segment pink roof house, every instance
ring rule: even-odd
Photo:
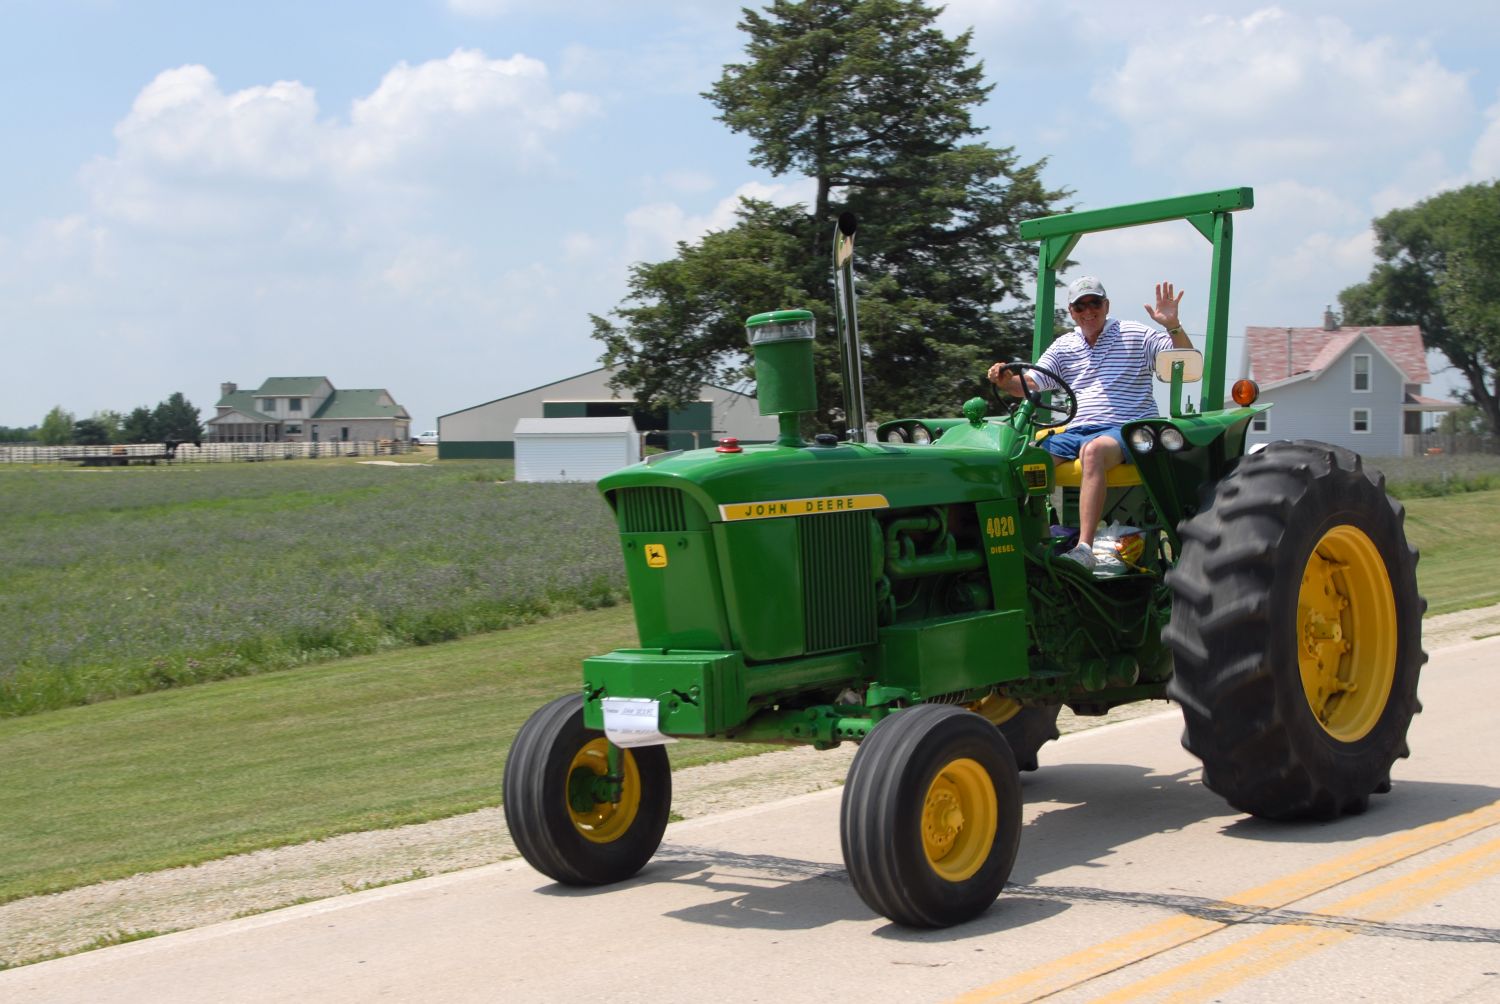
[[[1261,386],[1261,400],[1276,406],[1256,419],[1249,433],[1247,445],[1282,439],[1314,439],[1351,448],[1367,456],[1399,456],[1413,453],[1424,413],[1456,410],[1458,403],[1422,396],[1422,386],[1431,380],[1421,330],[1416,326],[1337,326],[1330,311],[1322,327],[1246,327],[1249,376]]]

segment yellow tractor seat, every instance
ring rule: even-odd
[[[1054,457],[1054,484],[1060,487],[1077,488],[1081,486],[1081,461],[1077,459],[1069,460]],[[1106,477],[1106,487],[1111,488],[1140,486],[1141,482],[1138,467],[1134,464],[1123,463],[1110,470]],[[1045,438],[1056,432],[1065,431],[1062,427],[1042,430],[1035,440],[1039,446]]]
[[[1081,461],[1056,459],[1054,463],[1054,482],[1057,486],[1076,488],[1081,487]],[[1106,477],[1106,486],[1110,488],[1138,486],[1142,483],[1137,466],[1133,464],[1121,464],[1108,471]]]

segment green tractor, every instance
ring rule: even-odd
[[[1135,463],[1112,470],[1105,521],[1130,530],[1108,575],[1062,559],[1056,528],[1076,521],[1078,469],[1036,445],[1076,404],[1070,390],[1030,394],[997,418],[982,397],[963,404],[961,417],[889,421],[866,437],[852,259],[855,220],[846,214],[835,229],[834,267],[849,434],[802,439],[800,424],[815,407],[812,314],[789,309],[749,318],[761,414],[779,416],[777,441],[662,454],[608,476],[599,485],[617,519],[641,646],[584,659],[582,688],[537,710],[517,735],[504,772],[504,813],[518,849],[537,870],[565,885],[607,884],[633,876],[656,852],[668,819],[672,784],[664,744],[675,737],[831,747],[858,742],[843,794],[840,837],[848,875],[865,904],[899,924],[942,928],[984,912],[1008,880],[1021,836],[1020,770],[1036,770],[1039,747],[1056,736],[1059,708],[1094,716],[1131,701],[1171,698],[1185,713],[1184,746],[1203,761],[1203,782],[1236,809],[1262,817],[1327,819],[1364,810],[1372,793],[1386,792],[1417,703],[1423,609],[1401,507],[1353,451],[1314,442],[1276,442],[1247,454],[1246,429],[1258,411],[1253,384],[1235,385],[1236,406],[1223,407],[1233,213],[1253,206],[1252,190],[1243,188],[1027,221],[1021,233],[1040,242],[1033,359],[1053,339],[1056,272],[1085,233],[1185,219],[1213,246],[1205,352],[1162,352],[1157,376],[1170,382],[1170,415],[1131,422],[1123,430]],[[1184,400],[1184,384],[1202,380],[1198,408]]]

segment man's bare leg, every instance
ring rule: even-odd
[[[1080,544],[1092,545],[1098,524],[1102,516],[1107,487],[1107,475],[1109,470],[1122,464],[1124,460],[1123,453],[1118,443],[1112,436],[1102,435],[1086,442],[1080,451],[1082,471],[1079,502],[1080,524]]]

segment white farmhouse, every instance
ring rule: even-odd
[[[1253,327],[1246,328],[1249,376],[1259,384],[1262,402],[1276,405],[1256,418],[1248,433],[1247,446],[1278,440],[1313,439],[1350,448],[1366,456],[1404,456],[1414,452],[1422,430],[1423,413],[1455,411],[1457,403],[1422,396],[1423,385],[1431,379],[1420,329],[1416,326],[1338,326],[1329,311],[1321,328]]]

